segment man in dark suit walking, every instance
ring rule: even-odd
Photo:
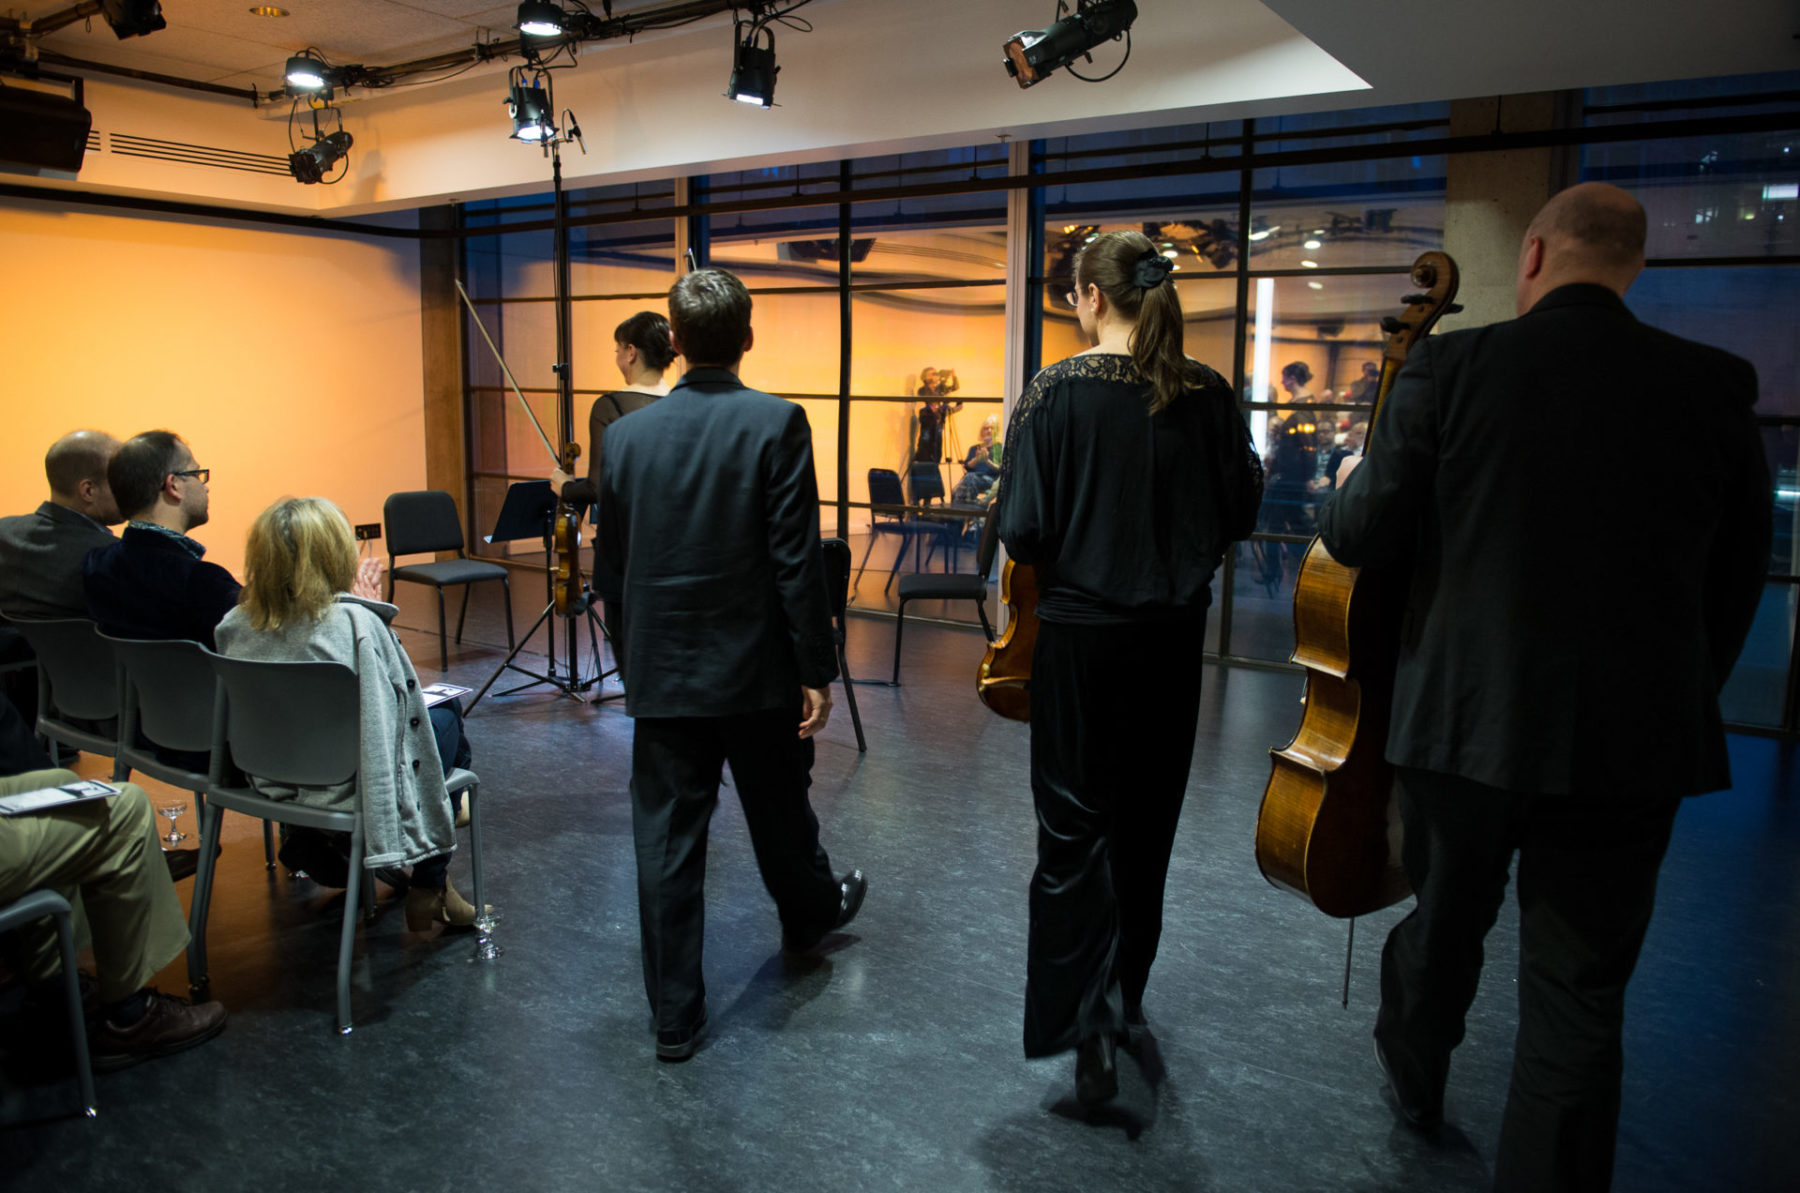
[[[707,269],[685,275],[669,292],[670,325],[689,370],[666,398],[616,420],[605,434],[598,500],[599,551],[624,578],[626,709],[635,720],[632,790],[644,976],[656,1024],[659,1059],[685,1061],[696,1049],[707,1018],[702,966],[706,841],[723,764],[729,761],[764,883],[778,906],[784,949],[803,952],[855,917],[867,886],[860,871],[834,877],[807,797],[815,736],[832,708],[827,686],[837,673],[819,533],[810,426],[801,407],[740,385],[735,369],[752,344],[750,295],[727,271]]]
[[[1772,491],[1755,421],[1756,375],[1747,361],[1639,324],[1621,298],[1643,265],[1645,213],[1619,188],[1586,183],[1556,195],[1529,225],[1519,258],[1515,321],[1428,338],[1414,349],[1379,416],[1368,453],[1319,514],[1319,534],[1336,559],[1353,566],[1409,562],[1413,570],[1386,754],[1395,765],[1405,831],[1404,862],[1419,904],[1390,934],[1383,953],[1375,1052],[1401,1114],[1417,1127],[1439,1123],[1451,1051],[1459,1043],[1515,851],[1520,911],[1519,1029],[1494,1181],[1498,1190],[1598,1190],[1609,1186],[1619,1111],[1624,994],[1651,916],[1656,880],[1681,798],[1730,785],[1718,696],[1754,619],[1768,561]],[[1664,456],[1654,484],[1631,484],[1637,449],[1615,426],[1621,394],[1649,424],[1683,427],[1681,450]]]

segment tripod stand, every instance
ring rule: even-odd
[[[546,570],[547,605],[527,631],[519,639],[507,657],[482,686],[468,706],[470,715],[503,673],[510,670],[527,677],[530,681],[495,694],[501,697],[546,684],[565,696],[582,702],[583,694],[617,672],[617,667],[601,670],[599,640],[604,637],[617,660],[616,645],[603,621],[594,610],[595,595],[584,585],[575,609],[564,615],[566,634],[566,673],[558,674],[556,626],[547,629],[547,669],[543,672],[534,671],[515,662],[522,649],[557,610],[551,572]],[[536,536],[542,537],[547,559],[552,552],[552,523],[556,500],[547,481],[519,482],[510,486],[488,543],[505,542]],[[586,618],[595,674],[584,679],[580,674],[578,620]]]

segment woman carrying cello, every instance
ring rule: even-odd
[[[1090,1106],[1117,1094],[1116,1045],[1131,1029],[1146,1030],[1142,998],[1160,935],[1164,881],[1190,767],[1199,705],[1204,630],[1212,577],[1230,543],[1251,533],[1261,492],[1262,469],[1228,382],[1183,352],[1183,318],[1166,257],[1140,232],[1102,234],[1077,255],[1070,296],[1090,349],[1041,371],[1021,398],[1010,429],[997,502],[998,534],[1015,561],[1036,568],[1040,619],[1030,687],[1032,789],[1038,822],[1038,865],[1032,881],[1024,1046],[1030,1058],[1076,1050],[1076,1093]]]

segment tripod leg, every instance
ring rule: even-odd
[[[529,641],[538,628],[549,618],[554,609],[553,605],[547,607],[505,659],[478,691],[465,712],[465,716],[472,713],[481,700],[503,672],[512,666],[513,660]],[[552,628],[550,640],[554,641],[554,633]]]

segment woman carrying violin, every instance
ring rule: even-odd
[[[1183,352],[1183,318],[1167,260],[1143,234],[1123,231],[1100,235],[1075,258],[1072,303],[1091,349],[1042,370],[1019,400],[1002,465],[997,530],[1013,559],[1036,568],[1040,619],[1031,680],[1031,782],[1038,823],[1038,863],[1031,886],[1024,1048],[1031,1058],[1076,1050],[1076,1093],[1085,1105],[1116,1095],[1115,1047],[1148,1032],[1142,1000],[1161,930],[1163,888],[1193,752],[1200,695],[1204,630],[1212,577],[1228,544],[1251,533],[1261,492],[1262,468],[1228,382]]]

